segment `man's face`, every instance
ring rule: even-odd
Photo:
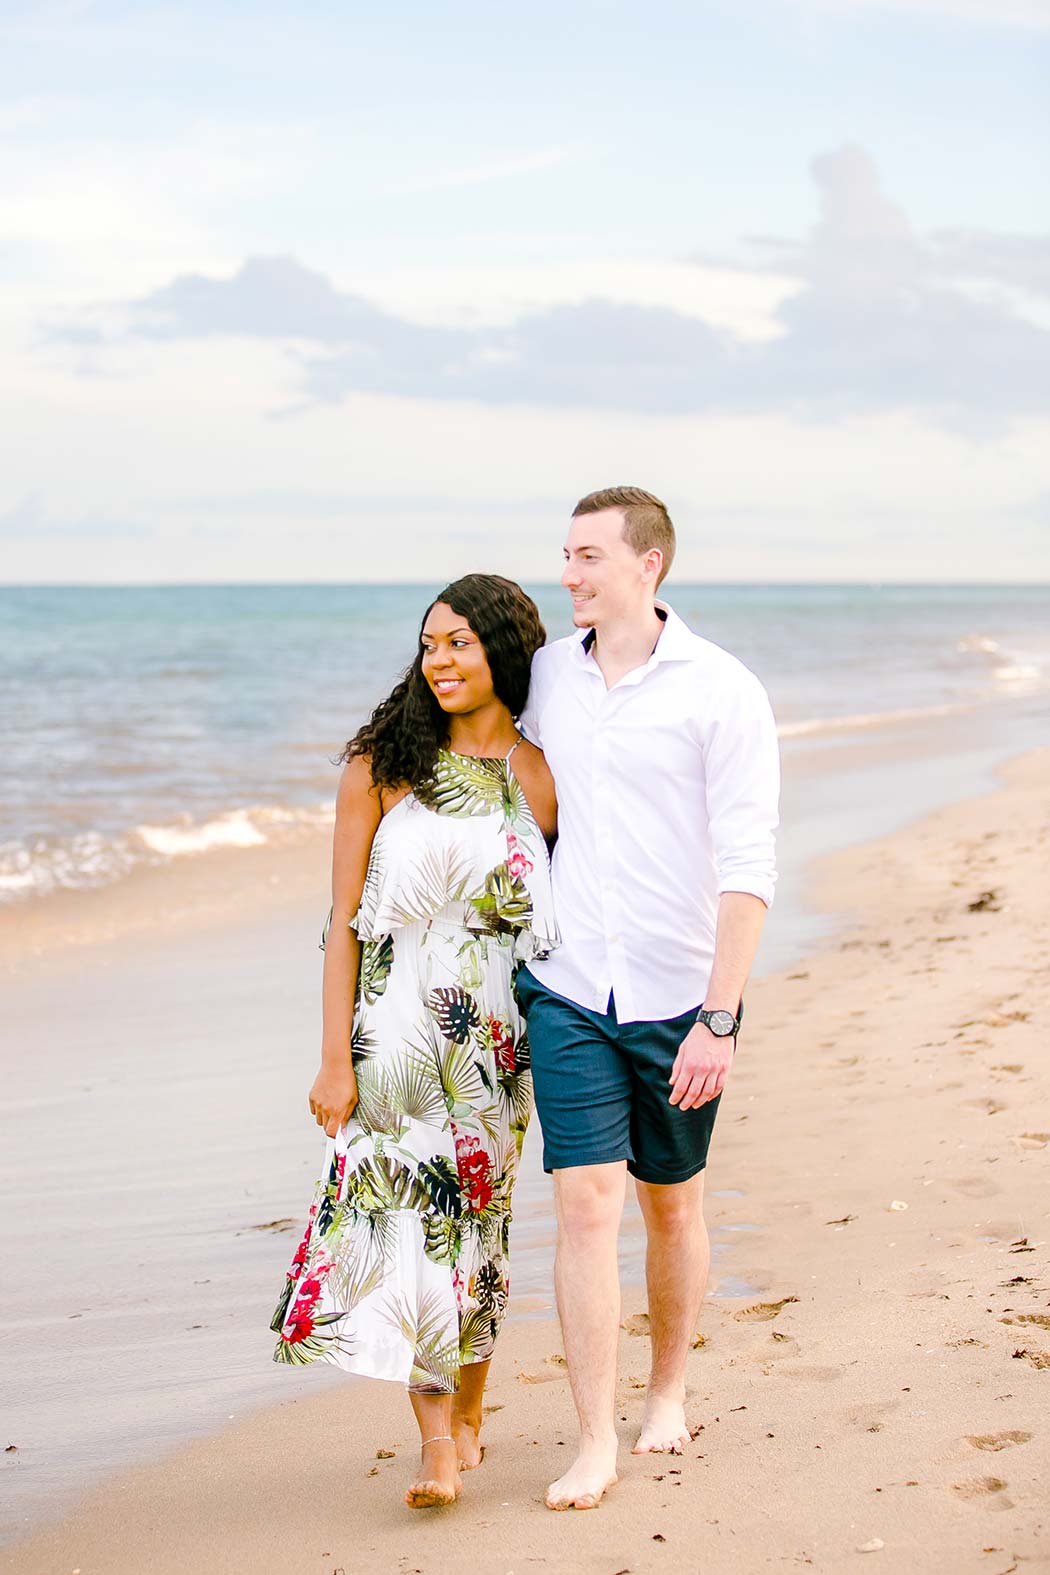
[[[636,614],[646,605],[659,570],[659,553],[654,551],[639,556],[623,537],[624,517],[620,509],[613,508],[572,519],[564,551],[565,568],[560,582],[571,594],[576,627],[591,627]]]

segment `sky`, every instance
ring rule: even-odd
[[[583,492],[626,482],[663,497],[679,530],[678,578],[697,580],[1050,580],[1050,0],[536,0],[515,8],[468,0],[172,4],[0,0],[0,573],[3,583],[444,579],[475,568],[555,580],[568,518]]]

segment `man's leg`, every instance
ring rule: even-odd
[[[545,1501],[551,1509],[596,1509],[606,1489],[616,1482],[615,1388],[620,1306],[617,1241],[626,1188],[626,1163],[622,1161],[554,1170],[558,1230],[555,1276],[557,1300],[570,1381],[580,1424],[580,1452],[567,1472],[549,1487]]]
[[[693,1341],[706,1285],[710,1259],[709,1240],[703,1216],[703,1170],[685,1182],[669,1185],[658,1185],[637,1181],[637,1193],[647,1229],[646,1275],[652,1351],[652,1363],[642,1430],[632,1453],[681,1452],[690,1437],[684,1410],[686,1357]]]

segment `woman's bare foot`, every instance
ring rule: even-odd
[[[583,1442],[578,1456],[568,1471],[547,1489],[546,1506],[552,1510],[597,1509],[607,1489],[617,1482],[616,1465],[617,1444],[615,1436],[609,1443]]]
[[[419,1478],[406,1490],[405,1501],[409,1508],[424,1508],[439,1507],[453,1503],[460,1495],[461,1481],[457,1464],[457,1448],[454,1439],[431,1440],[422,1446],[422,1463]]]
[[[642,1428],[638,1439],[632,1450],[632,1454],[657,1453],[682,1454],[691,1437],[682,1401],[651,1394],[647,1399]]]
[[[480,1465],[484,1457],[484,1447],[479,1443],[480,1424],[464,1416],[453,1415],[451,1429],[457,1448],[459,1470],[466,1471],[474,1469]]]

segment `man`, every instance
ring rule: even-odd
[[[567,539],[562,583],[571,595],[577,633],[537,652],[523,731],[547,753],[559,800],[559,834],[552,871],[562,947],[519,975],[518,994],[527,1013],[546,1170],[553,1172],[558,1224],[555,1288],[581,1437],[577,1459],[546,1494],[551,1509],[595,1508],[616,1477],[615,1385],[620,1302],[616,1243],[629,1170],[634,1177],[647,1231],[646,1273],[652,1349],[645,1415],[634,1453],[680,1452],[690,1437],[684,1410],[686,1365],[706,1284],[710,1251],[703,1215],[703,1173],[719,1100],[732,1060],[743,992],[773,892],[779,768],[775,725],[764,689],[735,658],[690,630],[655,594],[675,554],[674,529],[663,503],[640,488],[620,487],[589,494],[576,506]]]

